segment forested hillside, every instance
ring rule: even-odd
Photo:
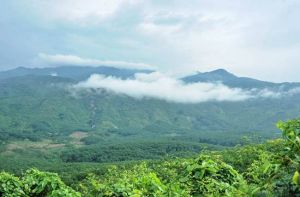
[[[19,177],[3,172],[0,175],[0,194],[3,196],[115,196],[299,196],[300,192],[300,180],[299,171],[300,165],[299,156],[300,148],[299,144],[300,130],[300,119],[296,119],[285,122],[280,122],[276,125],[282,130],[283,139],[272,140],[260,145],[250,145],[232,148],[221,151],[202,151],[199,156],[186,159],[169,159],[161,161],[151,161],[128,165],[110,166],[104,173],[98,174],[90,174],[80,180],[74,182],[71,187],[62,182],[56,173],[41,172],[36,169],[32,169],[28,170]]]
[[[49,170],[65,172],[72,171],[72,166],[86,167],[94,169],[104,163],[123,162],[140,160],[159,159],[172,156],[189,157],[194,155],[203,150],[219,150],[237,145],[245,145],[251,143],[261,143],[268,139],[278,138],[281,134],[274,124],[279,120],[285,120],[300,116],[299,94],[275,98],[258,98],[239,101],[211,101],[196,103],[183,103],[169,102],[161,99],[149,98],[138,99],[122,94],[118,94],[105,89],[77,89],[73,87],[90,72],[118,77],[130,78],[137,72],[151,72],[143,71],[102,68],[68,68],[70,72],[66,71],[66,67],[47,69],[26,69],[22,68],[5,72],[6,77],[0,78],[0,168],[18,174],[31,167],[37,167],[43,170]],[[204,77],[214,80],[227,79],[228,75],[239,81],[239,78],[224,71],[215,71],[210,73],[206,73]],[[267,83],[277,90],[285,84]],[[297,84],[289,84],[285,89],[293,89]],[[81,176],[86,172],[74,172]],[[253,80],[261,85],[266,83]],[[56,72],[56,76],[51,76],[51,72]]]

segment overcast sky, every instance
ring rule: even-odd
[[[254,77],[260,79],[272,81],[300,81],[300,0],[294,0],[151,0],[39,0],[2,0],[0,7],[0,71],[19,66],[30,66],[38,67],[74,63],[73,65],[105,63],[145,68],[156,67],[159,71],[174,74],[189,73],[195,71],[207,71],[219,68],[224,68],[238,75]]]

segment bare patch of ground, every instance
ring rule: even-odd
[[[54,141],[48,140],[44,140],[35,142],[29,141],[15,141],[8,144],[7,143],[6,150],[3,152],[10,152],[19,149],[31,149],[29,148],[38,149],[42,149],[55,148],[59,148],[65,146],[65,144],[60,144],[52,142]]]
[[[85,144],[80,140],[87,137],[88,137],[89,134],[86,132],[78,131],[73,132],[69,137],[71,138],[71,139],[70,143],[76,146],[82,146]]]
[[[78,139],[82,139],[88,136],[88,134],[89,133],[80,131],[77,131],[73,132],[70,136],[71,138]]]

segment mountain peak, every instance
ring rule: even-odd
[[[182,78],[182,80],[188,83],[207,82],[213,83],[218,82],[220,82],[230,87],[247,88],[255,88],[260,87],[273,86],[274,84],[267,82],[265,82],[254,79],[242,77],[238,77],[224,69],[218,69],[208,72],[202,72],[204,73],[198,72],[197,74],[189,76]]]
[[[23,66],[20,66],[14,69],[15,70],[27,70],[29,69]]]
[[[209,72],[206,72],[201,74],[210,75],[217,75],[231,77],[235,77],[235,75],[231,73],[224,69],[217,69]]]

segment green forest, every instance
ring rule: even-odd
[[[1,196],[171,196],[297,196],[299,192],[298,181],[299,119],[287,121],[300,115],[299,94],[275,98],[261,98],[230,102],[209,101],[201,103],[176,103],[150,98],[139,99],[121,94],[115,94],[104,89],[74,89],[74,85],[88,73],[81,77],[82,69],[73,73],[71,68],[56,68],[64,70],[56,77],[46,75],[49,71],[45,68],[37,71],[47,73],[43,75],[18,75],[0,79],[0,167],[1,175],[0,182]],[[267,88],[278,91],[285,86],[290,92],[299,85],[294,83],[280,84],[263,82],[252,79],[241,79],[223,71],[217,71],[203,75],[205,81],[207,75],[211,78],[228,77],[228,85],[248,87]],[[277,120],[283,120],[277,126]],[[20,74],[15,71],[11,74]]]
[[[116,94],[104,89],[74,89],[74,85],[96,70],[92,68],[79,68],[60,67],[51,69],[18,69],[6,72],[0,72],[0,165],[1,177],[0,188],[1,196],[171,196],[297,196],[299,189],[298,185],[299,119],[287,121],[295,117],[300,117],[300,94],[292,94],[288,96],[275,98],[259,98],[242,101],[211,101],[196,103],[176,103],[154,98],[146,98],[140,99],[121,94]],[[289,92],[300,85],[296,83],[270,83],[247,78],[240,78],[221,70],[197,75],[202,80],[223,78],[230,87],[259,88],[280,92],[283,87]],[[107,74],[126,78],[132,76],[135,72],[98,67],[101,72],[114,72]],[[57,72],[61,76],[48,76],[49,72]],[[277,126],[277,120],[283,120]],[[43,72],[37,74],[27,72]]]
[[[295,119],[284,122],[280,121],[276,125],[282,132],[282,137],[277,139],[271,140],[261,144],[251,144],[218,150],[203,150],[196,156],[192,156],[184,158],[169,157],[159,160],[150,160],[135,162],[120,163],[103,166],[102,170],[95,172],[88,172],[86,176],[80,177],[70,174],[72,181],[62,173],[61,177],[56,173],[44,172],[34,168],[25,171],[18,175],[14,175],[6,172],[1,172],[0,177],[0,192],[1,196],[137,196],[240,196],[300,196],[300,119]],[[81,166],[77,170],[88,170]]]

